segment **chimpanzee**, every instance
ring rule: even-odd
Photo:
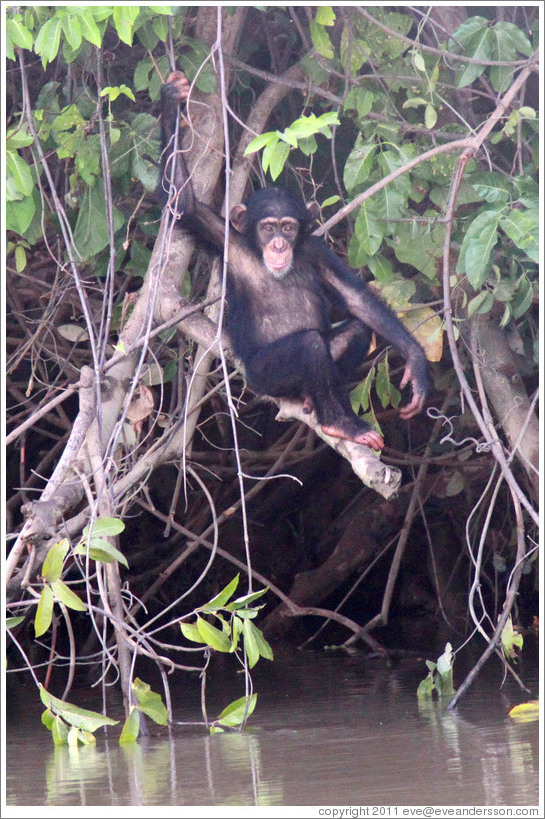
[[[270,187],[256,191],[246,202],[231,209],[228,256],[226,328],[235,356],[242,362],[249,387],[258,395],[301,399],[306,413],[313,409],[324,432],[330,436],[350,440],[377,450],[384,447],[383,437],[352,411],[346,384],[369,350],[372,329],[393,344],[407,361],[400,388],[412,382],[412,401],[399,412],[405,420],[422,410],[428,388],[427,363],[422,348],[392,312],[320,239],[310,234],[317,215],[314,205],[308,205],[288,190]],[[178,152],[179,104],[187,100],[190,86],[183,72],[173,71],[162,89],[162,137],[163,143],[161,197],[195,238],[223,252],[225,221],[196,199],[182,154]],[[342,321],[332,328],[332,309]]]

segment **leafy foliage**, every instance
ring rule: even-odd
[[[94,733],[99,727],[116,725],[117,721],[105,716],[69,703],[53,696],[41,685],[39,687],[41,699],[47,710],[42,714],[42,722],[52,733],[52,737],[55,745],[67,744],[76,747],[80,742],[85,745],[96,743]]]
[[[182,634],[190,641],[207,645],[214,650],[226,653],[232,653],[238,651],[240,638],[242,638],[244,655],[246,655],[249,667],[253,668],[261,656],[272,661],[274,653],[261,632],[251,621],[256,617],[261,606],[250,606],[250,604],[264,595],[268,589],[260,590],[228,602],[238,585],[240,575],[236,575],[230,583],[215,597],[197,610],[197,618],[195,623],[180,622]],[[213,615],[218,621],[220,628],[213,625],[201,615]]]
[[[443,654],[438,658],[437,663],[427,660],[425,661],[429,671],[427,677],[418,685],[417,694],[419,700],[425,700],[432,697],[434,690],[440,698],[451,698],[455,692],[453,685],[453,660],[454,660],[451,643],[447,643]]]

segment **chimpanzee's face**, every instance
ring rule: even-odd
[[[291,268],[293,260],[293,250],[299,231],[299,221],[292,217],[286,216],[280,219],[269,217],[260,220],[256,225],[257,243],[262,253],[263,261],[268,271],[277,278],[285,276]]]

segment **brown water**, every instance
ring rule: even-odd
[[[272,663],[259,662],[254,677],[259,700],[247,732],[209,736],[203,727],[174,726],[170,735],[153,736],[133,747],[119,747],[116,734],[97,734],[97,747],[54,748],[48,731],[39,724],[41,708],[33,686],[10,692],[7,731],[7,806],[414,806],[538,806],[538,722],[516,723],[507,714],[508,706],[525,698],[511,680],[500,690],[500,666],[493,660],[454,713],[434,702],[422,709],[414,693],[426,670],[423,661],[405,661],[391,669],[381,661],[366,661],[359,655],[286,652]],[[214,715],[244,691],[241,675],[227,677],[219,666],[211,676],[208,693],[209,714]],[[181,680],[173,692],[174,714],[178,720],[200,720],[197,680]],[[69,700],[100,711],[99,702],[90,702],[88,693],[73,691]],[[524,681],[536,684],[537,668],[526,676]]]

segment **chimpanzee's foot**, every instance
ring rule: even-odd
[[[371,429],[367,430],[359,430],[355,432],[350,432],[338,426],[332,425],[321,425],[322,431],[326,434],[340,439],[352,441],[359,444],[364,445],[378,451],[384,448],[384,441],[381,435],[377,432]]]

